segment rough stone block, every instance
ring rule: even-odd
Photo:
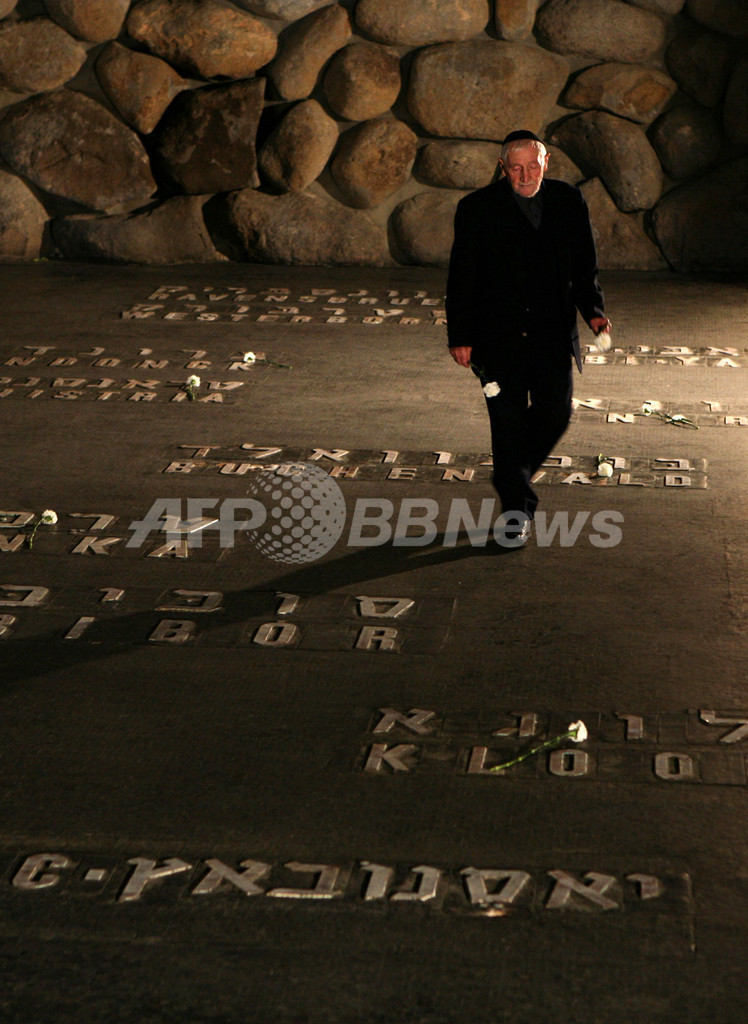
[[[95,65],[96,75],[103,90],[125,121],[142,134],[148,134],[153,131],[174,96],[190,85],[169,64],[154,56],[130,49],[117,42],[112,42],[100,52]]]
[[[546,148],[550,158],[548,170],[545,176],[555,179],[561,180],[574,185],[578,184],[584,179],[585,175],[569,156],[556,146],[548,144]]]
[[[607,63],[588,68],[580,73],[567,89],[563,99],[565,105],[581,109],[602,109],[614,114],[642,123],[649,123],[661,112],[677,90],[677,84],[665,74],[653,69],[621,63]]]
[[[539,0],[496,0],[494,20],[497,34],[503,40],[518,40],[530,37],[532,33],[539,4]]]
[[[667,268],[667,263],[657,247],[644,232],[640,215],[621,212],[599,179],[595,178],[584,183],[581,187],[589,208],[600,268],[604,270],[630,270],[655,271]]]
[[[401,262],[427,266],[447,267],[454,236],[454,218],[456,207],[465,192],[428,192],[420,193],[399,204],[392,213],[390,220],[397,248],[397,255]]]
[[[14,170],[47,192],[76,202],[91,209],[104,211],[120,204],[149,198],[156,189],[147,154],[138,136],[95,101],[79,93],[63,90],[32,97],[10,108],[0,122],[0,157]]]
[[[375,43],[359,42],[342,48],[332,59],[324,76],[324,91],[326,100],[333,111],[341,117],[354,121],[370,120],[387,112],[395,102],[399,94],[401,86],[400,60],[397,53]]]
[[[748,33],[748,7],[743,0],[686,0],[686,12],[696,21],[716,31],[731,37],[745,37]]]
[[[704,177],[673,190],[663,197],[653,213],[653,227],[662,252],[674,268],[680,272],[718,271],[745,272],[748,268],[748,232],[744,229],[748,212],[748,158],[744,157],[719,167]]]
[[[251,15],[226,6],[215,0],[145,0],[132,8],[127,19],[127,30],[130,37],[146,46],[151,52],[169,62],[186,74],[206,78],[221,77],[238,79],[250,76],[274,57],[277,47],[276,36],[269,27]]]
[[[295,21],[324,6],[328,6],[331,0],[235,0],[237,6],[245,8],[251,12],[262,17],[287,21]]]
[[[643,130],[631,122],[602,111],[590,111],[575,116],[562,123],[553,133],[550,141],[565,151],[588,176],[595,175],[600,177],[622,211],[627,212],[652,208],[660,197],[663,181],[660,163]]]
[[[418,179],[432,186],[461,190],[468,190],[482,187],[489,184],[497,172],[497,167],[501,152],[501,147],[498,143],[455,140],[431,141],[421,148],[418,154],[415,174]]]
[[[484,30],[489,20],[489,9],[487,0],[359,0],[355,13],[356,25],[366,35],[378,41],[395,45],[422,46],[444,42],[467,40]]]
[[[266,141],[260,154],[259,165],[263,178],[280,191],[301,191],[318,178],[324,169],[338,139],[338,126],[334,119],[329,117],[318,102],[312,99],[303,101],[291,108]]]
[[[541,45],[563,54],[609,61],[639,63],[647,61],[662,47],[665,36],[664,21],[656,15],[617,0],[550,0],[539,10],[536,22],[537,35]]]
[[[264,79],[259,78],[222,85],[213,85],[180,93],[173,101],[162,118],[149,143],[157,173],[165,178],[180,191],[190,194],[210,194],[257,185],[255,139],[263,101]]]
[[[705,106],[714,107],[723,96],[729,76],[732,59],[731,47],[728,41],[715,33],[697,28],[690,28],[675,36],[666,50],[665,59],[668,70],[684,92]]]
[[[303,18],[284,32],[280,37],[278,54],[269,69],[269,76],[279,95],[287,101],[308,98],[314,89],[321,71],[331,56],[347,43],[352,32],[348,12],[338,4],[332,4]]]
[[[214,247],[203,218],[202,212],[207,196],[178,196],[143,210],[107,217],[82,215],[56,219],[52,226],[53,239],[66,259],[146,264],[164,264],[220,261],[225,258]]]
[[[405,184],[409,177],[417,152],[417,138],[410,128],[402,122],[391,118],[379,118],[350,129],[341,136],[339,149],[331,164],[331,173],[345,200],[349,205],[359,208],[374,207]]]
[[[44,5],[49,15],[64,29],[79,38],[98,43],[114,39],[120,34],[130,4],[129,0],[44,0]]]
[[[713,113],[694,104],[687,103],[667,111],[651,128],[650,139],[666,173],[675,180],[691,178],[714,165],[722,155],[724,140],[720,124]]]
[[[567,64],[563,59],[535,47],[487,39],[479,39],[466,42],[435,46],[418,51],[413,63],[407,101],[410,112],[426,132],[435,136],[500,141],[519,125],[539,133],[543,130],[568,73]]]
[[[77,74],[86,59],[85,47],[54,22],[44,16],[27,21],[9,22],[0,25],[0,87],[22,93],[47,92],[62,86]]]
[[[677,14],[683,8],[684,0],[627,0],[635,6],[658,14],[669,15]]]
[[[273,197],[251,190],[243,190],[221,198],[214,214],[212,235],[218,248],[225,252],[224,245],[245,259],[262,263],[300,265],[336,265],[383,266],[393,264],[386,243],[385,233],[366,212],[352,210],[332,201],[305,193],[294,193]]]
[[[45,224],[48,218],[45,209],[21,179],[0,169],[0,259],[33,259],[40,255]]]

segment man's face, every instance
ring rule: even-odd
[[[548,153],[541,155],[542,151],[535,144],[529,143],[518,143],[510,147],[507,156],[506,161],[502,161],[502,166],[512,189],[519,195],[529,199],[538,192],[548,165]]]

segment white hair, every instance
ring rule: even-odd
[[[502,164],[505,164],[509,153],[512,149],[520,147],[532,147],[536,149],[539,158],[544,157],[547,152],[546,148],[542,142],[531,139],[517,139],[507,143],[502,144],[501,151],[501,158]]]

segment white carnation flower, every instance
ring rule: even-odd
[[[494,381],[486,383],[483,387],[484,394],[487,398],[491,398],[497,396],[500,392],[500,387],[497,382]]]
[[[598,465],[597,474],[600,477],[611,477],[613,473],[613,467],[611,463],[606,461],[603,461]]]
[[[55,525],[58,521],[58,517],[55,511],[48,509],[42,512],[41,518],[41,522],[48,525]]]
[[[596,348],[599,353],[604,353],[610,350],[612,343],[609,331],[604,330],[595,336],[595,344]]]
[[[573,742],[578,743],[584,742],[588,737],[588,732],[583,720],[579,720],[572,723],[568,726],[568,731]]]
[[[243,362],[247,363],[251,363],[255,362],[257,358],[254,352],[248,351],[243,354]]]
[[[186,382],[189,387],[193,387],[198,388],[201,384],[201,380],[199,376],[195,375],[191,375]]]

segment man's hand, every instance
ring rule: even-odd
[[[605,317],[593,317],[588,324],[596,336],[602,332],[610,332],[612,325],[611,321]]]
[[[595,317],[590,320],[589,324],[595,335],[596,340],[595,342],[596,348],[599,353],[604,353],[609,351],[612,344],[610,336],[611,321],[604,317]]]
[[[472,347],[468,346],[461,346],[459,347],[450,347],[449,351],[455,361],[460,365],[469,369],[471,361]]]

